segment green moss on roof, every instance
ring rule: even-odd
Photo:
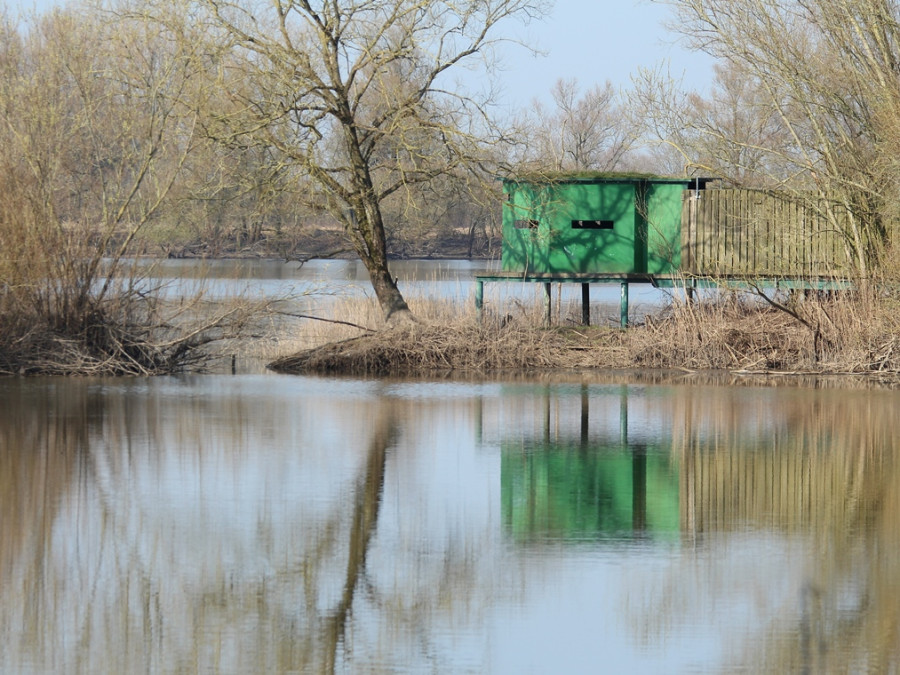
[[[549,183],[608,182],[627,182],[648,181],[671,182],[689,182],[697,179],[693,177],[687,177],[667,176],[649,173],[629,172],[571,171],[573,172],[526,172],[513,176],[504,177],[503,181],[507,183],[534,183],[545,184]],[[707,181],[711,178],[699,177],[700,181]]]

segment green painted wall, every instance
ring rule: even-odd
[[[645,268],[641,270],[651,274],[675,273],[680,269],[681,247],[681,226],[683,194],[688,185],[677,183],[650,183],[647,190],[648,214],[646,227],[647,239]]]
[[[550,183],[504,182],[506,197],[503,213],[502,267],[505,272],[571,274],[667,273],[677,270],[680,256],[681,196],[688,182],[656,181],[652,179],[605,179]]]

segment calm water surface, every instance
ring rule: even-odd
[[[0,379],[0,673],[796,673],[897,672],[900,653],[900,394],[885,391],[624,384],[591,380],[483,383],[370,381],[250,374],[144,379]]]
[[[361,262],[352,260],[312,260],[304,264],[271,260],[217,260],[207,261],[174,259],[152,262],[151,279],[166,283],[166,292],[173,296],[191,294],[201,285],[212,298],[232,296],[241,293],[259,296],[294,295],[300,310],[326,312],[332,300],[343,297],[374,296],[367,272]],[[498,261],[438,260],[406,260],[391,262],[391,271],[396,276],[401,292],[411,297],[418,296],[474,304],[475,276],[496,273],[499,268]],[[524,305],[542,306],[542,284],[524,283],[487,283],[484,288],[485,305],[488,310],[505,314],[521,311]],[[602,323],[619,324],[620,284],[591,284],[591,294],[595,325]],[[556,322],[581,321],[581,295],[579,284],[554,284],[552,292],[554,307],[561,308],[562,315],[556,310]],[[668,302],[671,291],[654,289],[648,284],[631,284],[629,298],[632,319],[638,319],[646,312]]]

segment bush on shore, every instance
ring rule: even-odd
[[[162,288],[148,288],[142,275],[130,270],[120,279],[115,279],[105,293],[101,294],[95,288],[104,285],[104,279],[93,278],[89,285],[95,289],[85,294],[73,293],[80,283],[63,280],[41,280],[0,289],[0,375],[158,375],[204,369],[216,356],[213,344],[240,337],[269,306],[265,303],[237,299],[224,305],[206,303],[201,292],[170,303],[161,298]]]
[[[200,368],[211,358],[210,343],[239,336],[269,304],[239,300],[228,303],[206,303],[201,292],[167,301],[164,287],[150,283],[147,264],[124,255],[132,252],[103,229],[88,222],[62,223],[46,205],[29,197],[28,189],[8,181],[12,173],[7,171],[7,182],[0,187],[0,375],[25,374],[72,375],[123,375],[164,374]]]

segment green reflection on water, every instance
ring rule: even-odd
[[[617,659],[608,672],[899,672],[900,570],[900,398],[895,393],[731,388],[559,387],[467,388],[241,376],[232,379],[0,380],[0,672],[529,672],[591,672],[599,657]],[[564,669],[554,660],[566,658],[589,667]],[[645,541],[667,543],[659,547],[609,545]]]
[[[502,447],[501,468],[502,517],[505,529],[515,540],[524,542],[542,539],[556,539],[572,541],[613,540],[648,537],[674,539],[679,533],[679,504],[678,473],[665,449],[654,447],[613,448],[595,447],[583,449],[575,445],[557,444],[529,447],[506,444]]]

